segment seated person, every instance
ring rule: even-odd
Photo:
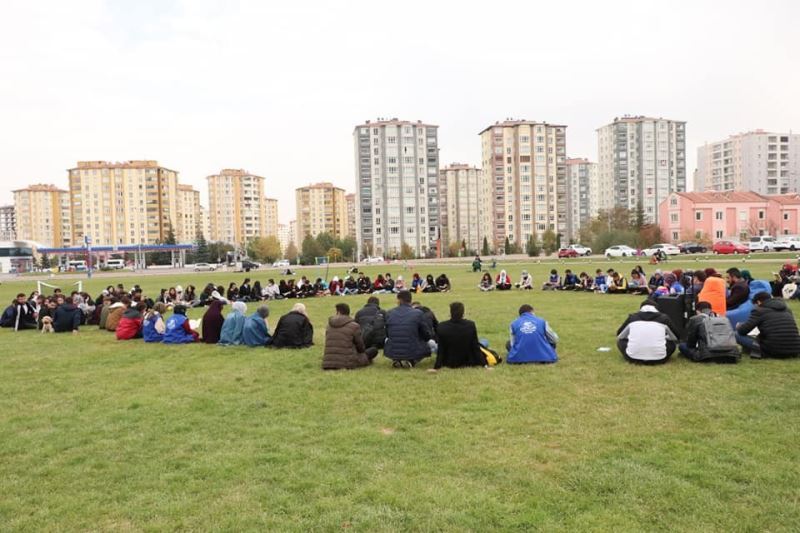
[[[593,284],[593,288],[595,292],[604,293],[607,291],[608,285],[608,279],[606,275],[602,270],[602,269],[597,268]]]
[[[383,293],[385,281],[382,275],[378,274],[375,278],[372,284],[372,293]]]
[[[542,290],[555,290],[560,289],[562,285],[561,278],[556,269],[551,269],[550,274],[547,280],[543,283]]]
[[[124,313],[132,303],[127,296],[123,296],[119,302],[113,303],[110,307],[110,311],[105,323],[106,331],[115,332],[118,325]]]
[[[264,297],[264,290],[262,286],[260,281],[256,280],[253,284],[252,288],[250,292],[250,301],[254,301],[256,302],[261,301]]]
[[[435,281],[433,275],[429,274],[426,277],[424,289],[423,287],[422,292],[431,293],[438,292]]]
[[[617,346],[626,360],[633,363],[650,364],[658,364],[665,363],[674,352],[678,337],[674,326],[667,315],[657,310],[655,300],[647,299],[640,306],[639,312],[630,315],[617,331]]]
[[[393,292],[396,293],[407,289],[406,288],[405,282],[402,275],[398,275],[396,282],[395,281]]]
[[[384,355],[393,361],[393,368],[411,368],[424,358],[429,357],[432,352],[428,341],[432,339],[433,334],[428,325],[428,321],[422,311],[411,306],[412,297],[410,291],[402,291],[397,294],[397,306],[386,314],[386,339],[384,351]]]
[[[343,285],[339,280],[338,276],[334,276],[331,281],[329,285],[329,291],[331,295],[337,296],[343,294]]]
[[[522,270],[520,280],[515,286],[519,289],[526,290],[532,290],[533,286],[533,278],[529,274],[527,270]],[[491,277],[489,277],[489,281],[491,281]]]
[[[384,293],[393,293],[395,289],[395,282],[391,274],[387,272],[384,278]]]
[[[355,314],[355,322],[359,325],[365,346],[368,347],[383,348],[386,335],[385,323],[386,317],[385,311],[380,308],[380,302],[377,297],[371,296],[367,301],[366,305]]]
[[[14,328],[15,330],[28,329],[35,329],[37,326],[37,315],[24,293],[19,293],[17,296],[5,310],[0,321],[0,326],[7,328]]]
[[[239,345],[243,343],[243,330],[246,317],[247,305],[243,302],[237,301],[232,304],[232,308],[226,317],[221,328],[218,344],[223,345]]]
[[[698,294],[698,300],[706,301],[710,303],[712,307],[712,311],[718,316],[726,316],[726,294],[725,281],[719,275],[712,271],[712,274],[705,272],[706,277],[701,290]]]
[[[143,313],[148,306],[143,302],[139,302],[135,305],[126,310],[121,319],[116,330],[116,336],[117,340],[129,340],[142,337],[142,333]]]
[[[580,283],[579,286],[579,290],[586,291],[594,291],[593,280],[586,272],[581,272],[579,276]]]
[[[692,273],[692,293],[696,295],[700,293],[702,290],[707,277],[704,271],[698,270]]]
[[[38,328],[41,330],[43,326],[43,321],[47,316],[51,324],[55,314],[58,305],[55,298],[48,298],[42,306],[39,311],[37,320]]]
[[[199,337],[199,333],[193,330],[186,315],[186,307],[182,304],[176,304],[173,310],[173,315],[167,319],[163,343],[168,344],[183,344],[196,342]]]
[[[668,272],[663,275],[663,285],[657,287],[653,293],[653,297],[657,298],[657,297],[669,295],[677,295],[685,293],[683,286],[672,272]]]
[[[741,357],[736,341],[735,334],[728,320],[724,317],[718,317],[714,315],[710,302],[700,301],[695,306],[696,313],[689,321],[687,331],[687,341],[678,345],[680,353],[691,361],[699,362],[737,363]]]
[[[339,303],[335,306],[336,314],[330,318],[326,329],[325,344],[322,363],[323,370],[351,369],[368,366],[379,352],[375,346],[367,348],[364,343],[361,329],[358,323],[349,316],[350,308],[346,303]]]
[[[218,344],[221,332],[224,322],[224,318],[222,313],[223,308],[227,301],[223,299],[214,299],[203,316],[201,325],[202,341],[208,344]]]
[[[526,363],[553,363],[557,361],[556,346],[558,342],[558,335],[549,326],[545,320],[535,315],[532,306],[525,304],[520,307],[518,312],[519,316],[511,325],[511,339],[506,345],[508,352],[507,362],[511,364]]]
[[[579,289],[580,281],[576,275],[570,269],[566,269],[564,277],[563,282],[562,290],[574,290]]]
[[[142,335],[145,343],[162,342],[166,327],[163,316],[167,309],[166,305],[160,302],[155,304],[153,308],[147,311],[144,317],[142,325]]]
[[[435,283],[436,289],[440,292],[448,292],[451,288],[450,279],[443,273],[436,278]]]
[[[661,269],[656,269],[654,273],[651,277],[648,283],[648,287],[651,293],[656,291],[659,287],[663,286],[664,282]]]
[[[437,370],[443,367],[456,368],[475,366],[486,366],[486,358],[481,350],[476,327],[474,322],[464,319],[464,305],[459,302],[452,302],[450,306],[450,319],[439,324],[437,329],[438,345],[437,354],[434,369]]]
[[[512,286],[511,280],[506,271],[507,270],[501,270],[499,274],[498,274],[496,278],[495,285],[497,290],[510,290]]]
[[[649,288],[643,275],[639,271],[638,269],[633,269],[631,273],[631,277],[628,283],[627,292],[633,294],[641,295],[645,295],[649,294]]]
[[[313,345],[313,327],[306,314],[306,310],[305,305],[298,303],[293,306],[291,311],[280,318],[276,326],[272,339],[271,346],[277,348],[291,348],[296,349],[309,347]]]
[[[783,300],[771,297],[767,291],[757,293],[753,298],[754,306],[747,321],[736,326],[736,340],[751,357],[758,358],[787,358],[800,356],[800,337],[796,322],[791,311]],[[755,339],[749,336],[750,331],[758,327],[758,334]]]
[[[425,289],[427,285],[426,281],[422,279],[418,273],[414,273],[412,277],[411,292],[417,292],[417,293],[421,292]]]
[[[359,276],[357,282],[357,288],[359,294],[366,294],[370,293],[372,289],[371,284],[369,277],[365,276],[363,272],[359,272]]]
[[[729,310],[735,309],[744,303],[748,301],[750,290],[748,285],[742,276],[738,268],[729,268],[726,272],[729,288],[728,295],[726,299],[726,309]]]
[[[328,292],[328,285],[325,280],[321,278],[317,278],[315,282],[313,287],[315,296],[325,296]]]
[[[479,284],[479,289],[484,292],[486,292],[494,290],[494,286],[491,275],[487,272],[483,274],[483,275]]]
[[[55,311],[53,321],[53,330],[58,333],[63,332],[68,332],[77,333],[82,319],[82,313],[73,300],[69,300],[64,301],[63,298],[59,298],[60,304]]]
[[[261,305],[253,314],[245,319],[242,332],[242,344],[252,347],[264,347],[270,344],[271,340],[269,333],[269,326],[267,320],[269,313],[269,308],[265,305]]]
[[[628,283],[625,277],[618,272],[614,270],[608,283],[607,289],[607,293],[611,293],[624,294],[628,292]]]
[[[358,284],[351,275],[348,275],[344,283],[343,294],[346,295],[359,294]]]

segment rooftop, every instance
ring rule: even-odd
[[[47,192],[62,192],[64,193],[69,192],[56,186],[51,184],[32,184],[28,186],[20,189],[13,190],[12,192],[40,191]]]
[[[356,126],[356,128],[367,126],[373,126],[377,125],[381,126],[388,125],[410,125],[427,127],[434,128],[438,128],[438,126],[432,124],[424,123],[420,120],[412,121],[401,120],[397,118],[384,118],[380,117],[374,121],[367,120],[362,124]]]
[[[800,205],[800,194],[794,193],[775,195],[763,195],[749,191],[727,191],[723,192],[713,191],[705,192],[681,192],[675,193],[696,203],[757,202],[763,202],[774,201],[783,205]]]
[[[551,124],[544,121],[530,121],[523,119],[506,118],[503,122],[497,121],[493,124],[488,126],[479,132],[479,135],[495,127],[514,127],[522,125],[537,126],[545,126],[566,128],[566,125],[556,124]]]

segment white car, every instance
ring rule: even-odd
[[[637,254],[636,250],[626,245],[616,245],[608,248],[604,251],[604,255],[608,258],[615,257],[623,257],[636,256]]]
[[[207,263],[198,263],[194,265],[194,271],[197,272],[204,271],[211,272],[215,271],[217,267],[214,265]]]
[[[577,252],[579,256],[588,256],[592,254],[592,249],[584,246],[581,244],[573,244],[568,246],[569,249],[573,249]]]
[[[663,251],[667,255],[680,255],[680,248],[674,245],[665,243],[656,244],[642,251],[643,255],[648,256],[653,256],[657,251]]]
[[[778,251],[789,250],[793,251],[800,250],[800,237],[794,236],[782,236],[784,237],[777,238],[774,243],[774,250]]]
[[[362,260],[363,263],[372,264],[378,263],[382,263],[384,262],[384,258],[379,256],[378,257],[374,257],[368,256]]]
[[[748,245],[750,251],[758,251],[767,252],[771,251],[775,249],[775,239],[770,236],[755,236],[750,238]]]
[[[283,259],[284,260],[279,260],[274,262],[272,265],[273,268],[286,268],[290,266],[290,264],[289,260]]]

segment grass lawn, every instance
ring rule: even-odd
[[[453,300],[464,302],[482,337],[501,348],[519,304],[530,302],[561,336],[558,365],[513,366],[427,373],[431,359],[414,370],[394,370],[382,355],[370,369],[322,373],[320,365],[325,326],[335,298],[305,300],[315,329],[315,348],[302,351],[186,346],[152,346],[139,341],[117,342],[112,335],[87,326],[76,336],[0,331],[0,529],[9,530],[428,530],[798,531],[800,519],[800,361],[743,360],[738,366],[697,365],[677,357],[662,367],[627,365],[616,351],[597,352],[599,346],[614,346],[614,332],[627,314],[637,309],[642,297],[540,292],[480,293],[466,264],[420,268],[421,273],[447,271],[456,289],[451,294],[419,297],[443,321]],[[140,283],[149,295],[175,284],[241,281],[243,274],[96,278],[85,285],[92,295],[111,282]],[[30,292],[36,286],[31,279],[0,285],[0,301],[7,302],[19,291]],[[539,285],[553,264],[508,265],[514,280],[525,266]],[[765,278],[779,263],[747,263],[755,277]],[[294,302],[271,303],[271,325]],[[610,264],[572,261],[569,266],[579,272]],[[388,269],[409,279],[411,272],[395,266],[366,268],[371,274]],[[712,263],[719,271],[743,261],[732,258]],[[366,297],[347,297],[354,312]],[[696,267],[693,260],[669,264],[673,267]],[[391,296],[381,297],[384,307],[394,305]],[[266,281],[267,272],[249,276]]]

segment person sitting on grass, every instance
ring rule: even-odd
[[[207,344],[215,344],[219,343],[221,331],[224,323],[224,318],[222,313],[223,308],[227,301],[222,299],[214,299],[203,316],[201,328],[202,336],[202,341]]]
[[[754,358],[790,358],[800,356],[800,337],[796,322],[791,311],[783,299],[773,298],[767,291],[756,294],[753,298],[754,307],[746,322],[738,324],[736,328],[736,340],[742,346],[744,351]],[[757,327],[758,334],[755,339],[748,335]]]
[[[673,272],[669,272],[664,275],[664,286],[667,290],[667,294],[672,295],[679,295],[685,293],[685,289],[682,284],[678,276],[676,276]]]
[[[271,338],[269,334],[269,325],[268,323],[269,309],[266,305],[260,305],[254,314],[246,318],[243,326],[242,337],[243,344],[250,347],[267,347],[271,342]]]
[[[290,312],[282,316],[277,323],[272,339],[271,346],[275,348],[288,348],[297,349],[309,347],[313,345],[313,327],[307,316],[305,304],[300,303],[296,303],[292,308]]]
[[[397,306],[387,313],[386,324],[386,339],[384,351],[384,355],[393,361],[393,368],[412,368],[421,360],[430,356],[431,350],[428,341],[432,339],[434,333],[428,328],[428,323],[422,311],[411,306],[412,297],[410,291],[402,291],[397,294]]]
[[[78,333],[82,318],[82,313],[75,303],[70,300],[66,300],[59,298],[60,303],[55,311],[53,321],[53,329],[56,333],[71,332],[74,334]]]
[[[406,285],[404,279],[402,275],[398,275],[396,281],[394,285],[394,291],[395,293],[399,293],[400,291],[407,290]]]
[[[15,331],[25,329],[35,329],[37,326],[37,316],[24,293],[19,293],[3,313],[2,318],[0,321],[0,326],[7,328],[14,328]]]
[[[664,285],[664,280],[662,275],[662,271],[660,269],[656,269],[653,274],[650,278],[648,283],[648,287],[651,293],[657,292],[658,288]]]
[[[131,305],[131,301],[128,296],[123,296],[120,301],[115,303],[110,306],[110,312],[105,323],[106,331],[115,332],[122,317],[125,312]]]
[[[421,292],[429,293],[433,293],[438,292],[438,288],[436,287],[436,283],[434,278],[432,274],[427,274],[424,287]]]
[[[335,305],[336,314],[330,318],[326,329],[325,344],[322,363],[323,370],[353,369],[370,365],[379,352],[375,346],[365,347],[361,329],[359,325],[350,315],[350,309],[348,304],[342,302]]]
[[[695,305],[696,315],[690,318],[687,329],[687,341],[678,345],[679,352],[688,359],[695,362],[737,363],[741,357],[736,341],[735,334],[728,320],[723,317],[718,317],[714,314],[710,302],[700,301]]]
[[[186,316],[186,306],[182,304],[177,304],[173,309],[173,315],[167,319],[164,337],[162,342],[165,344],[184,344],[196,342],[200,334],[192,329],[189,320]]]
[[[495,281],[495,285],[497,290],[510,290],[512,287],[511,279],[507,274],[506,270],[501,270],[497,276]]]
[[[412,277],[411,290],[413,292],[418,292],[416,293],[422,292],[426,288],[427,284],[425,280],[421,278],[421,277],[418,273],[414,273]]]
[[[228,287],[226,295],[228,301],[234,302],[239,300],[239,290],[235,282],[231,282]]]
[[[343,292],[344,295],[351,295],[358,294],[359,292],[357,283],[352,276],[353,275],[348,275],[344,283],[344,287]]]
[[[451,288],[451,284],[449,279],[446,274],[442,273],[436,278],[435,282],[435,286],[438,292],[449,292]]]
[[[436,360],[432,370],[435,371],[443,367],[454,368],[482,366],[486,366],[486,358],[481,351],[475,322],[463,318],[465,309],[463,303],[453,301],[450,305],[450,319],[439,324],[437,329],[438,345]]]
[[[551,269],[548,279],[544,282],[542,286],[542,290],[557,290],[561,288],[562,284],[561,278],[556,269]]]
[[[494,286],[491,275],[487,272],[482,275],[481,280],[479,284],[479,289],[484,292],[486,292],[494,290]]]
[[[587,272],[581,272],[579,276],[580,283],[579,288],[580,290],[590,292],[594,290],[593,284],[593,280],[591,276],[589,276]]]
[[[142,325],[142,335],[145,343],[162,342],[166,327],[163,316],[167,309],[165,303],[157,302],[153,308],[147,311],[144,317]]]
[[[563,284],[561,288],[563,290],[575,290],[579,288],[580,282],[578,276],[573,273],[571,269],[566,269],[564,277]]]
[[[359,294],[366,294],[370,293],[372,289],[371,282],[368,276],[366,276],[363,272],[359,272],[357,283],[357,289]]]
[[[640,306],[639,312],[630,315],[617,331],[617,347],[628,362],[643,364],[659,364],[666,363],[676,349],[677,334],[674,326],[667,315],[657,310],[655,300],[647,299]]]
[[[748,284],[742,276],[740,270],[734,267],[735,268],[730,268],[726,271],[729,288],[728,295],[726,299],[726,309],[731,310],[737,308],[748,300],[750,291]]]
[[[55,298],[47,298],[42,306],[39,311],[37,319],[38,329],[41,330],[43,326],[43,322],[45,318],[50,318],[51,325],[58,305]]]
[[[264,290],[259,280],[255,280],[253,284],[252,288],[250,292],[250,301],[258,302],[264,299]]]
[[[532,290],[533,286],[533,278],[529,274],[527,270],[522,270],[520,280],[515,286],[519,289],[524,290]],[[491,277],[488,278],[491,280]]]
[[[627,294],[628,284],[626,278],[617,271],[613,271],[609,280],[607,288],[607,293],[612,294]]]
[[[510,325],[510,333],[511,337],[506,346],[508,353],[507,362],[511,364],[532,363],[553,363],[558,360],[556,348],[559,338],[555,331],[551,329],[545,320],[535,315],[533,307],[528,304],[523,304],[518,311],[518,318]]]
[[[356,313],[355,320],[360,327],[363,338],[364,345],[367,347],[383,348],[386,335],[385,320],[386,322],[386,312],[380,308],[380,301],[376,296],[369,297],[365,306]]]
[[[642,295],[648,295],[650,291],[645,278],[638,269],[634,268],[631,272],[631,277],[627,284],[627,292],[631,294]]]
[[[239,287],[238,293],[239,299],[245,302],[250,301],[251,285],[250,287],[250,278],[245,278],[241,285]]]
[[[101,330],[105,330],[107,322],[108,317],[111,311],[111,307],[116,301],[116,297],[108,295],[103,297],[103,304],[102,304],[99,318],[97,326]]]
[[[343,287],[339,280],[338,276],[334,276],[331,281],[329,285],[329,291],[331,295],[336,296],[342,295]]]
[[[603,293],[607,292],[608,284],[608,279],[606,275],[602,270],[603,269],[598,268],[593,282],[593,290],[599,293]]]
[[[706,276],[702,289],[698,294],[698,300],[708,301],[711,304],[713,312],[718,316],[725,316],[727,311],[726,300],[726,286],[725,282],[715,270],[711,269],[707,269],[703,272]]]
[[[395,282],[391,274],[387,272],[384,278],[384,293],[393,293],[395,289]]]
[[[247,305],[243,302],[234,302],[231,307],[231,310],[226,317],[221,328],[219,338],[218,344],[225,346],[232,345],[240,345],[243,341],[243,331],[245,320],[245,314],[247,310]]]
[[[142,337],[142,333],[143,313],[148,306],[143,302],[139,302],[135,305],[126,310],[121,319],[116,330],[116,336],[117,340],[129,340]]]

